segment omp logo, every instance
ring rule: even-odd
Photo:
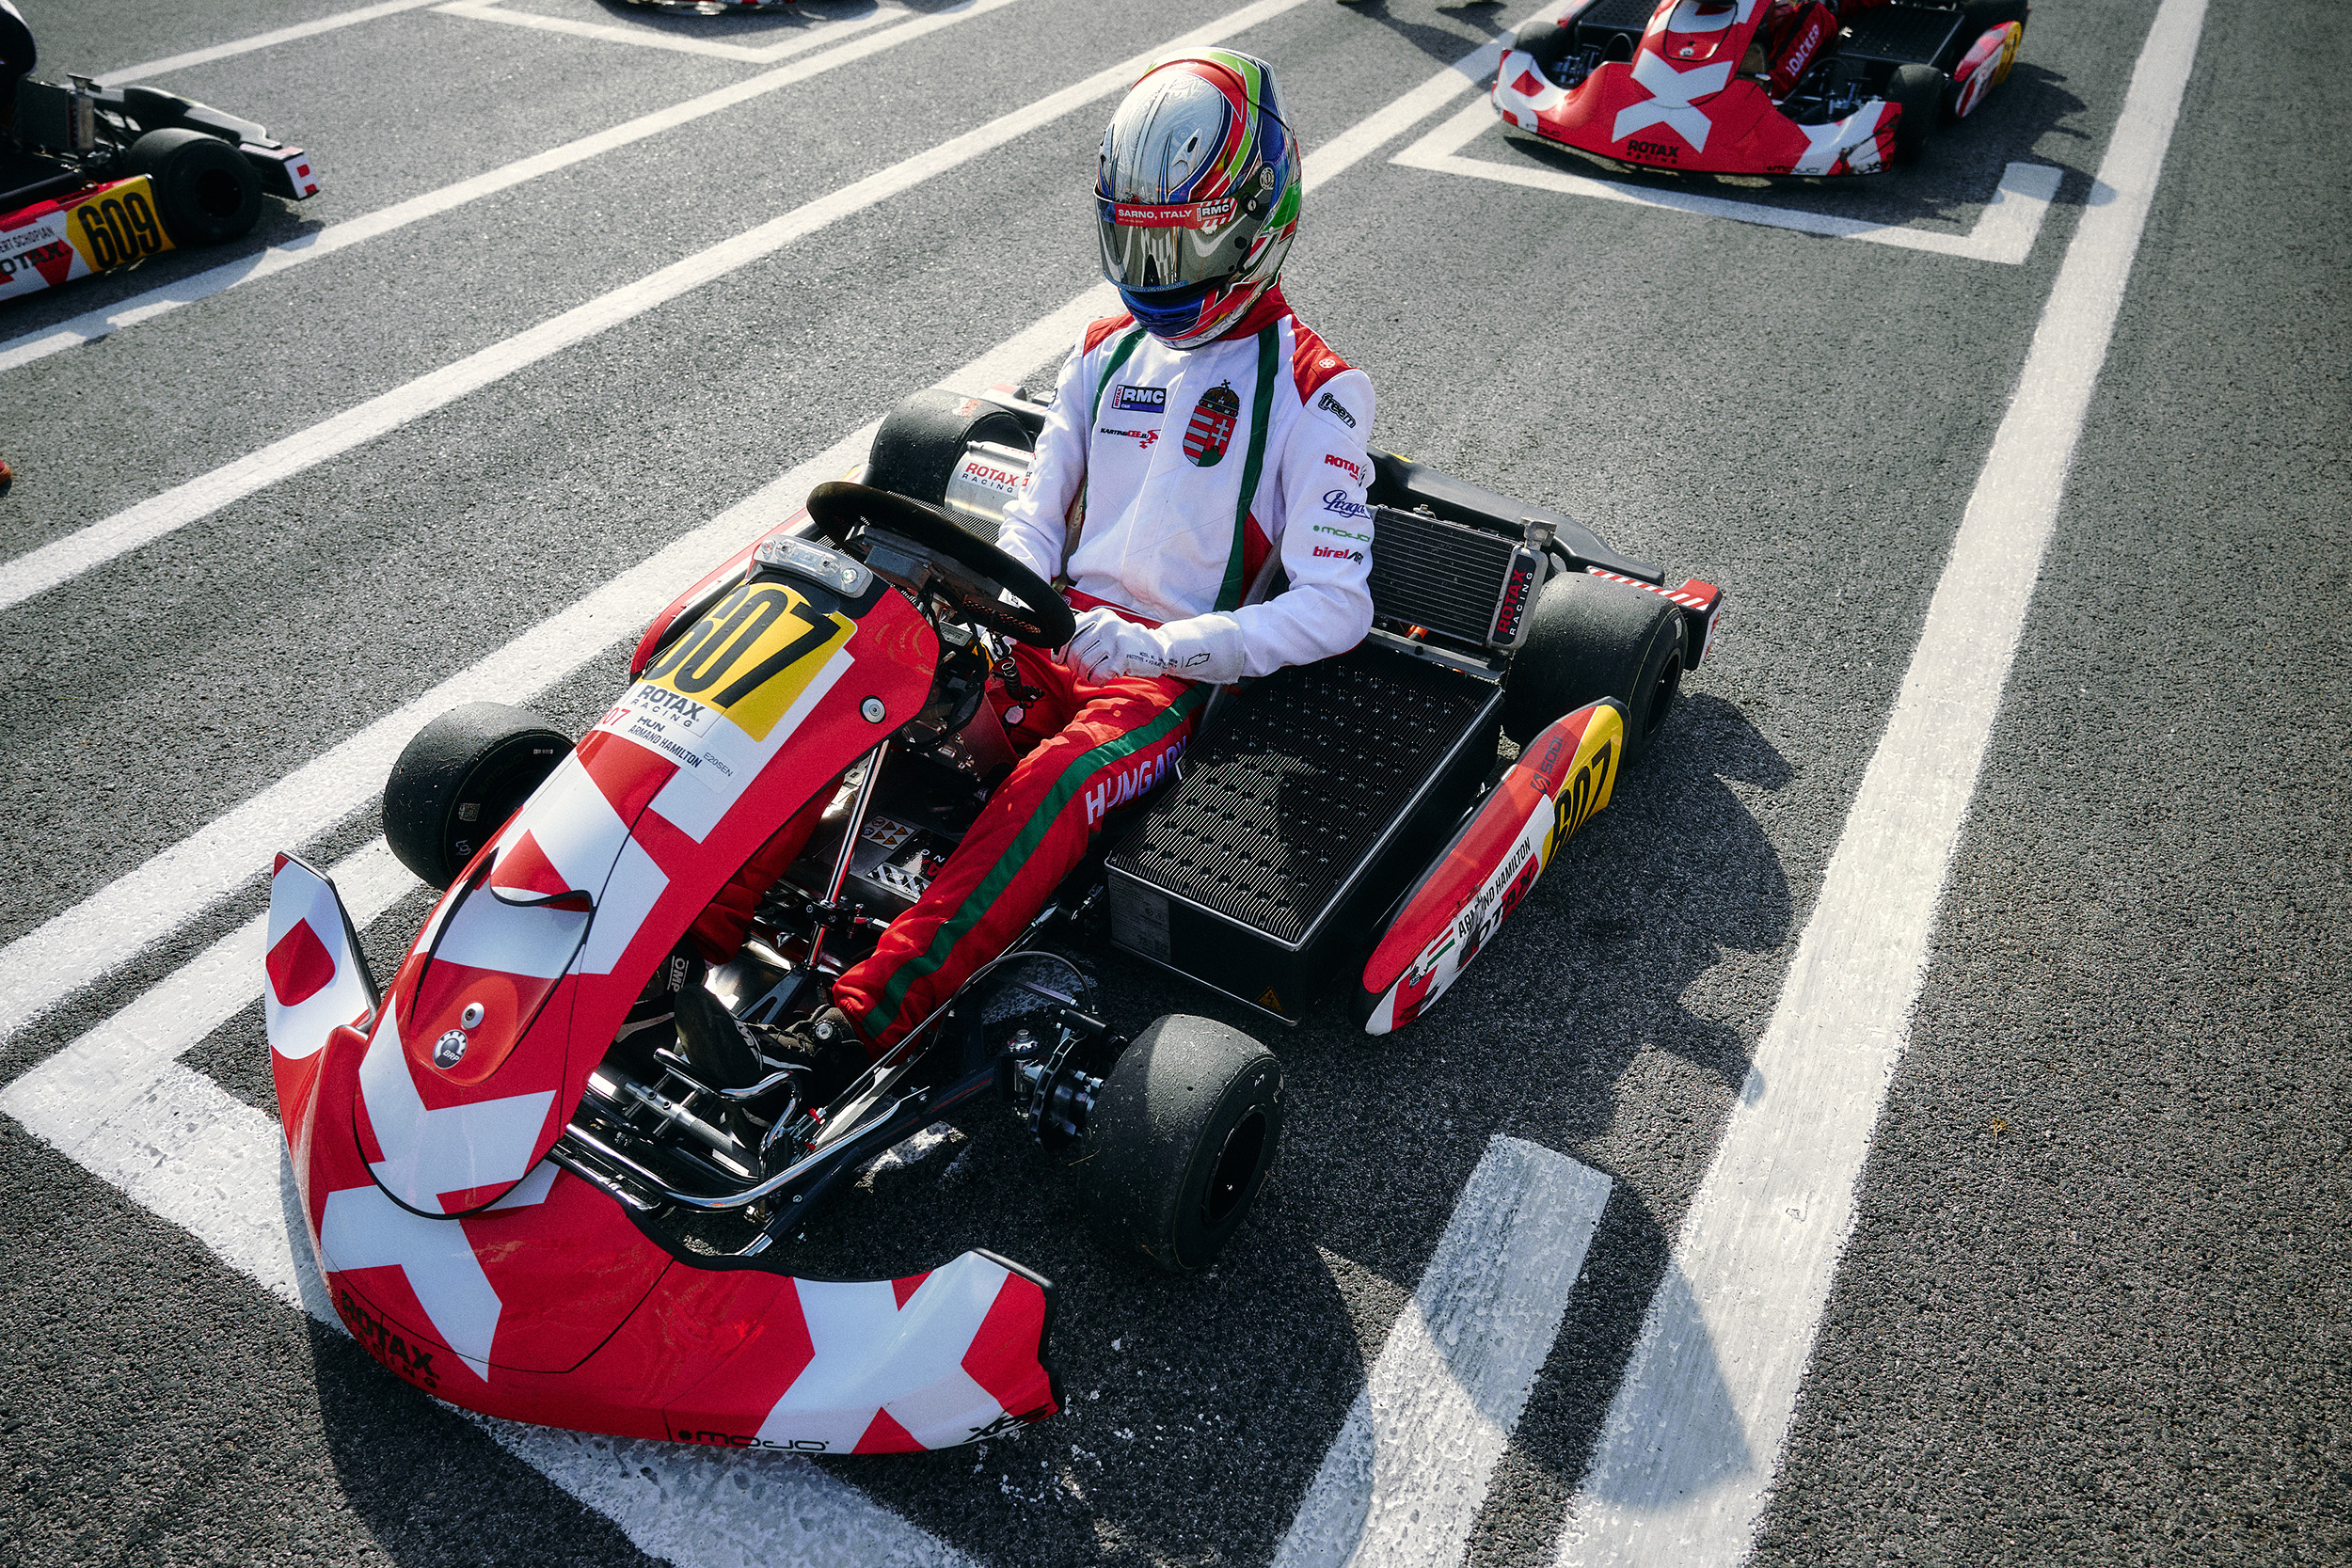
[[[338,1289],[335,1301],[336,1309],[356,1339],[388,1368],[428,1387],[437,1387],[437,1376],[432,1368],[433,1353],[421,1345],[410,1345],[400,1334],[358,1304],[346,1289]]]
[[[1320,396],[1316,406],[1332,414],[1351,429],[1356,428],[1358,422],[1356,418],[1327,391]]]
[[[1366,483],[1365,471],[1361,466],[1336,454],[1327,454],[1324,460],[1327,465],[1336,467],[1346,473],[1360,485]]]
[[[1110,810],[1140,797],[1160,783],[1185,749],[1182,737],[1163,751],[1124,767],[1089,787],[1084,796],[1089,828],[1098,825]],[[1203,662],[1208,657],[1204,652],[1190,662]]]
[[[1162,387],[1120,385],[1114,389],[1113,408],[1118,411],[1159,414],[1166,412],[1167,389]]]

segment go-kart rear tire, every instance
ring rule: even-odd
[[[1899,165],[1917,162],[1943,118],[1947,76],[1927,65],[1908,64],[1897,67],[1884,96],[1902,109],[1895,133],[1895,160]]]
[[[383,826],[389,847],[405,866],[432,886],[445,889],[573,748],[571,741],[527,709],[482,701],[456,708],[425,724],[404,749],[386,782],[383,797]]]
[[[1213,1262],[1245,1220],[1275,1156],[1281,1126],[1281,1071],[1276,1057],[1255,1039],[1212,1020],[1171,1014],[1147,1026],[1120,1056],[1096,1101],[1085,1136],[1089,1156],[1078,1164],[1080,1209],[1100,1241],[1113,1253],[1143,1259],[1171,1275],[1196,1272]]]
[[[1576,28],[1572,25],[1564,25],[1555,21],[1538,21],[1522,27],[1515,37],[1513,47],[1534,56],[1539,65],[1549,70],[1559,65],[1576,46]]]
[[[209,246],[234,241],[250,231],[262,214],[261,178],[237,150],[217,137],[182,127],[147,132],[133,144],[126,157],[130,171],[148,176],[159,219],[174,245],[184,247]]]
[[[864,483],[932,506],[945,506],[947,482],[970,443],[985,441],[1025,451],[1033,446],[1027,431],[1014,415],[993,404],[933,388],[904,398],[883,420],[871,445]],[[968,529],[971,521],[959,518]]]
[[[1513,659],[1505,684],[1503,728],[1516,744],[1525,745],[1551,722],[1607,695],[1626,705],[1625,768],[1642,759],[1677,697],[1687,641],[1680,611],[1659,596],[1628,585],[1576,572],[1553,578],[1545,584],[1533,613],[1527,639]]]

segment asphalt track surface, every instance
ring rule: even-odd
[[[1509,493],[1565,507],[1624,547],[1727,586],[1735,616],[1661,744],[1438,1009],[1414,1030],[1368,1043],[1336,1008],[1270,1038],[1288,1071],[1292,1110],[1278,1177],[1244,1235],[1211,1275],[1172,1285],[1106,1260],[1085,1240],[1057,1164],[993,1123],[852,1195],[810,1244],[848,1271],[901,1273],[986,1244],[1052,1275],[1061,1291],[1054,1343],[1070,1413],[1022,1435],[913,1460],[820,1461],[823,1509],[871,1502],[976,1562],[1267,1562],[1276,1553],[1499,1134],[1607,1180],[1593,1232],[1455,1556],[1483,1565],[1550,1560],[1878,747],[1966,509],[2087,203],[2155,8],[2043,0],[2010,83],[1913,170],[1865,186],[1724,193],[1740,200],[1963,235],[2011,162],[2060,172],[2032,247],[2011,265],[1535,190],[1391,162],[1467,95],[1334,177],[1311,198],[1286,283],[1323,333],[1374,376],[1382,444]],[[1936,913],[1921,986],[1856,1191],[1854,1223],[1753,1533],[1752,1561],[2331,1562],[2352,1556],[2345,520],[2352,514],[2352,173],[2339,64],[2352,27],[2341,7],[2213,0]],[[0,940],[17,950],[45,924],[884,412],[1061,307],[1095,281],[1084,192],[1107,100],[1097,100],[50,589],[0,615]],[[277,276],[0,374],[0,555],[21,557],[1216,19],[1200,5],[1019,0]],[[860,1560],[821,1534],[780,1532],[730,1559],[644,1495],[599,1512],[16,1119],[0,1117],[0,1560],[422,1563]],[[418,8],[157,79],[262,120],[318,157],[319,198],[273,209],[244,248],[290,241],[773,68]],[[1421,85],[1520,14],[1307,0],[1235,35],[1274,61],[1309,148]],[[14,1012],[0,1083],[19,1080],[260,911],[270,851],[344,857],[375,827],[363,813],[250,848],[251,875],[190,917],[116,925],[100,982]],[[127,1],[26,4],[46,62],[100,73],[348,10],[328,0],[158,8]],[[599,0],[513,0],[507,10],[771,48],[806,19],[654,19]],[[0,346],[219,263],[187,255],[12,307]],[[256,1006],[208,1031],[180,1059],[228,1096],[273,1115]],[[1171,1009],[1223,1013],[1214,997],[1110,966],[1111,999],[1127,1027]],[[556,680],[536,705],[583,728],[622,679],[622,649]],[[402,897],[367,929],[382,972],[423,901]],[[1464,155],[1574,172],[1488,131]]]

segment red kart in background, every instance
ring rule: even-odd
[[[27,77],[15,84],[12,151],[0,135],[0,302],[179,248],[224,244],[247,234],[261,215],[264,194],[303,201],[320,190],[310,154],[271,138],[263,126],[185,98],[148,87],[105,87],[80,76],[63,87]]]
[[[1916,157],[1939,123],[1971,116],[2014,62],[2027,15],[2026,0],[1592,0],[1566,19],[1525,28],[1501,64],[1491,101],[1506,125],[1616,168],[1730,176],[1830,176],[1874,173]]]
[[[917,898],[1011,763],[1009,642],[1061,646],[1074,624],[1061,596],[993,545],[1005,504],[1021,488],[1045,410],[1010,391],[982,399],[918,393],[882,423],[861,483],[819,485],[802,513],[706,577],[652,623],[630,662],[631,684],[578,745],[522,709],[474,703],[423,727],[385,787],[386,838],[406,866],[445,892],[380,994],[332,885],[294,857],[277,859],[266,944],[265,1028],[301,1208],[332,1302],[361,1345],[411,1385],[481,1413],[624,1435],[805,1451],[902,1451],[968,1443],[1060,1408],[1046,1349],[1052,1286],[1022,1264],[975,1249],[916,1276],[850,1283],[797,1275],[791,1255],[817,1203],[904,1138],[995,1098],[1044,1148],[1087,1148],[1073,1165],[1081,1214],[1112,1251],[1174,1273],[1207,1267],[1243,1223],[1279,1146],[1282,1074],[1272,1052],[1225,1022],[1176,1014],[1115,1034],[1072,943],[1179,973],[1274,1022],[1294,1022],[1336,989],[1372,1034],[1407,1025],[1444,992],[1648,745],[1713,634],[1721,593],[1620,556],[1575,520],[1378,452],[1369,509],[1375,627],[1357,650],[1219,693],[1180,765],[1135,800],[1106,800],[1097,849],[1009,947],[829,1102],[759,1030],[796,1023],[826,1005],[830,982]],[[788,832],[802,857],[761,895],[741,951],[722,963],[691,940],[698,920],[763,846]]]

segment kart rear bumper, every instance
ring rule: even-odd
[[[1823,177],[1881,172],[1893,160],[1897,105],[1873,98],[1841,120],[1804,126],[1782,114],[1759,81],[1729,78],[1728,65],[1719,68],[1723,81],[1691,82],[1706,72],[1660,71],[1645,55],[1632,62],[1604,61],[1571,89],[1549,81],[1532,55],[1515,49],[1504,55],[1492,94],[1493,106],[1507,126],[1618,167],[1634,167],[1673,174]]]

